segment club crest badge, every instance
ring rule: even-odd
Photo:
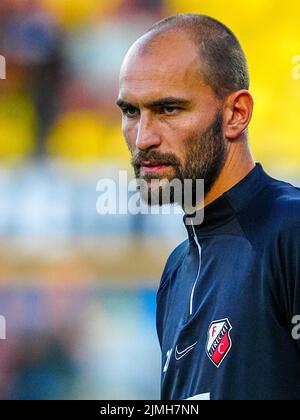
[[[232,326],[227,318],[220,320],[214,321],[210,324],[208,332],[208,337],[207,341],[206,350],[207,355],[213,364],[214,364],[218,369],[222,362],[228,354],[232,346],[232,340],[231,342],[230,331],[232,330]]]

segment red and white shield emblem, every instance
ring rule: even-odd
[[[221,320],[213,321],[210,325],[208,332],[208,338],[206,347],[206,351],[207,355],[214,365],[218,368],[230,350],[232,345],[230,334],[232,327],[228,319],[227,318]]]

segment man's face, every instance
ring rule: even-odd
[[[148,40],[141,40],[131,48],[123,63],[120,76],[120,86],[118,104],[122,111],[122,130],[132,155],[132,163],[137,178],[147,181],[151,194],[152,202],[148,192],[141,190],[142,199],[150,204],[162,204],[160,192],[166,185],[165,181],[191,179],[204,179],[206,193],[210,190],[221,170],[225,161],[226,149],[222,126],[222,115],[219,104],[211,88],[203,82],[201,75],[201,63],[195,46],[184,33],[171,32],[160,37],[144,48]],[[153,178],[157,180],[155,186],[149,184]],[[172,196],[169,201],[173,202]]]

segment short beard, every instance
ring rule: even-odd
[[[142,201],[149,205],[159,205],[179,203],[184,209],[186,204],[194,206],[197,204],[197,180],[204,180],[204,197],[211,190],[223,167],[226,159],[226,144],[223,136],[222,121],[222,113],[218,111],[212,124],[206,129],[204,133],[194,135],[186,139],[184,144],[185,148],[185,160],[184,167],[176,155],[159,153],[154,150],[141,151],[133,157],[131,162],[134,169]],[[172,166],[175,171],[175,175],[170,179],[163,178],[151,174],[140,177],[140,168],[143,161],[164,163]],[[186,195],[184,191],[184,180],[191,180],[191,194],[189,198],[189,204],[184,202]],[[180,194],[176,193],[170,184],[173,180],[179,181],[181,186]]]

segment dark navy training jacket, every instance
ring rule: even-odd
[[[157,295],[157,330],[162,353],[161,399],[209,399],[213,400],[234,399],[269,399],[300,400],[300,328],[299,324],[300,314],[300,189],[284,182],[273,179],[265,173],[261,165],[257,163],[254,169],[241,181],[205,208],[203,224],[198,225],[188,224],[185,215],[184,220],[189,238],[177,247],[170,256],[165,267]]]

